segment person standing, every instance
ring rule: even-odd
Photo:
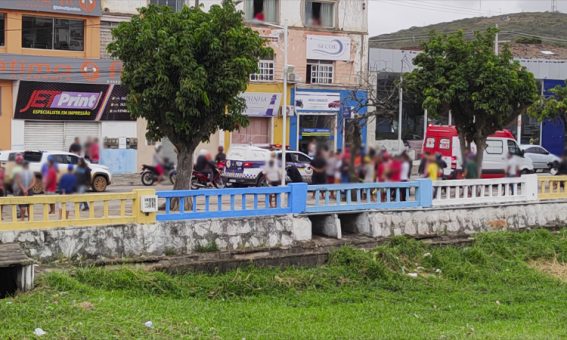
[[[479,177],[478,174],[478,169],[477,164],[475,160],[475,156],[472,152],[467,155],[467,156],[464,169],[463,177],[466,179],[476,179]]]
[[[313,172],[312,177],[312,184],[317,185],[326,184],[326,171],[327,163],[324,157],[322,150],[317,150],[315,157],[310,164],[312,168]]]
[[[99,139],[95,138],[90,146],[89,153],[90,161],[94,164],[98,164],[100,161],[100,152]]]
[[[439,164],[437,161],[436,156],[433,154],[428,154],[427,157],[427,162],[425,168],[425,177],[430,179],[430,180],[434,181],[438,180],[440,171]]]
[[[75,173],[77,178],[77,193],[82,194],[86,193],[91,184],[91,171],[87,164],[83,158],[81,158],[78,163]],[[87,202],[83,202],[81,204],[83,212],[89,210],[89,206]]]
[[[520,172],[519,171],[519,166],[516,157],[511,153],[508,154],[507,163],[507,168],[506,173],[507,177],[518,177]]]
[[[262,172],[265,178],[268,185],[271,186],[277,186],[281,185],[282,179],[282,170],[276,161],[276,157],[275,153],[272,153],[271,157],[268,161]],[[271,194],[269,198],[270,202],[270,207],[274,209],[277,205],[277,194]]]
[[[70,145],[69,150],[70,153],[73,153],[77,155],[77,156],[81,156],[82,151],[82,147],[80,141],[78,137],[75,137],[74,142]]]
[[[57,172],[55,164],[53,158],[48,158],[47,168],[43,177],[43,182],[44,190],[47,195],[54,195],[57,190]],[[55,211],[55,205],[51,203],[49,214],[53,214]]]
[[[35,184],[35,177],[33,173],[29,169],[29,163],[26,161],[23,162],[22,170],[18,172],[15,178],[16,189],[13,193],[17,196],[25,197],[30,195],[33,187]],[[20,215],[21,221],[24,221],[27,216],[29,222],[29,204],[23,204],[19,205],[20,211]]]
[[[77,177],[73,172],[74,168],[72,164],[68,164],[68,171],[66,174],[62,175],[59,184],[59,190],[62,195],[71,195],[77,192]],[[63,214],[63,203],[60,209],[60,219],[67,219],[69,216],[69,212],[73,210],[74,206],[73,202],[68,201],[64,203],[65,205],[65,211]]]
[[[90,155],[90,151],[92,143],[92,139],[91,137],[87,137],[83,147],[84,153],[84,158],[89,161],[91,161]]]
[[[309,143],[307,147],[307,153],[309,157],[313,158],[316,156],[317,152],[317,147],[316,140],[314,139],[312,139]]]
[[[226,160],[226,155],[224,152],[224,148],[223,146],[219,146],[217,150],[217,154],[215,157],[215,162],[218,163],[225,162]]]
[[[412,163],[411,159],[405,150],[401,155],[400,157],[402,164],[400,178],[401,182],[407,182],[411,179]],[[402,188],[401,191],[401,199],[402,201],[406,201],[408,196],[410,195],[410,188]]]

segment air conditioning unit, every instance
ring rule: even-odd
[[[290,82],[294,83],[298,81],[298,76],[294,73],[288,73],[287,77],[287,81]]]

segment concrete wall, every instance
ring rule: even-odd
[[[214,243],[219,250],[225,250],[249,248],[283,247],[292,246],[296,241],[311,240],[311,225],[306,217],[277,216],[260,218],[209,220],[158,223],[153,225],[121,225],[115,226],[19,231],[8,231],[0,232],[0,244],[18,242],[30,257],[43,262],[48,262],[63,258],[76,260],[89,259],[156,256],[193,253],[200,247],[207,247]]]
[[[305,216],[279,216],[248,218],[220,219],[170,222],[145,225],[123,225],[99,227],[65,228],[38,230],[0,231],[0,243],[19,243],[30,257],[43,262],[48,262],[64,258],[75,260],[88,259],[109,259],[116,258],[191,254],[214,243],[219,250],[289,247],[311,240],[313,234],[340,239],[345,234],[361,234],[376,238],[384,238],[401,235],[414,237],[463,236],[481,232],[500,230],[518,230],[543,227],[564,227],[567,221],[567,202],[550,202],[471,206],[446,209],[419,209],[399,211],[383,211]]]

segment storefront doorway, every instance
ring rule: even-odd
[[[24,144],[26,150],[42,150],[67,151],[69,147],[73,142],[78,136],[83,143],[87,137],[96,138],[101,138],[100,127],[100,122],[60,122],[38,121],[25,121],[24,126]]]
[[[298,140],[299,150],[305,153],[308,153],[308,145],[313,141],[320,147],[326,146],[330,150],[336,150],[337,120],[336,114],[301,114],[299,117],[299,131]]]

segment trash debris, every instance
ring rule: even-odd
[[[418,277],[418,273],[413,272],[411,273],[406,274],[410,277],[415,278],[416,278]]]
[[[497,300],[496,303],[498,305],[500,305],[500,301]]]
[[[78,307],[84,310],[90,310],[94,308],[94,305],[91,303],[87,301],[85,301],[78,304]]]
[[[442,272],[441,269],[437,268],[435,271],[435,273],[440,274]]]
[[[428,253],[423,254],[423,257],[431,257],[432,256],[431,253],[428,252]]]
[[[153,323],[152,321],[148,321],[143,324],[148,328],[153,328]]]
[[[34,331],[34,335],[38,336],[39,337],[44,335],[48,333],[44,331],[44,330],[40,328],[36,328]]]

